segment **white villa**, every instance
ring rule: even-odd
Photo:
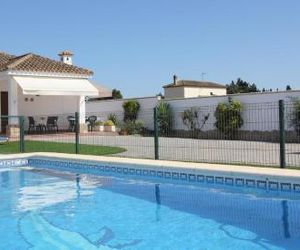
[[[68,51],[64,51],[59,54],[60,61],[54,60],[31,53],[19,56],[15,56],[0,52],[0,111],[2,116],[28,116],[65,114],[79,112],[80,116],[80,130],[84,132],[86,130],[85,119],[85,96],[98,96],[98,90],[89,80],[94,73],[90,70],[72,65],[72,53]],[[16,119],[2,119],[1,124],[1,132],[10,134],[13,129],[16,130],[17,124]]]
[[[172,84],[168,84],[164,86],[163,85],[164,90],[164,94],[165,98],[169,99],[186,98],[205,97],[208,96],[221,96],[226,95],[226,86],[217,83],[204,81],[181,80],[178,80],[177,76],[175,75],[174,75]]]

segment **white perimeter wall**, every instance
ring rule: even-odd
[[[214,125],[215,121],[214,114],[214,110],[218,103],[228,101],[228,97],[240,101],[243,105],[243,114],[244,124],[240,130],[259,131],[269,131],[278,129],[278,102],[281,98],[291,108],[291,100],[294,98],[300,98],[300,91],[290,91],[288,92],[276,92],[260,93],[246,94],[223,96],[208,97],[170,100],[166,100],[173,108],[175,110],[179,112],[182,111],[188,107],[199,107],[201,112],[199,113],[205,115],[210,114],[209,118],[206,124],[203,128],[203,130],[211,130],[215,129]],[[185,128],[178,114],[175,123],[177,129],[183,129]],[[286,128],[290,128],[290,124],[286,124]]]
[[[243,104],[243,114],[244,124],[241,129],[243,130],[258,131],[270,131],[278,129],[278,102],[281,98],[286,103],[291,103],[291,100],[295,98],[300,98],[300,91],[285,91],[283,92],[272,92],[258,93],[234,95],[230,95],[231,98],[238,100]],[[174,119],[175,129],[186,129],[181,119],[181,113],[186,109],[192,107],[196,107],[200,109],[200,117],[209,114],[209,118],[206,124],[203,128],[204,131],[215,129],[214,125],[215,121],[214,114],[215,108],[218,103],[228,101],[228,96],[214,96],[212,97],[204,97],[181,99],[167,99],[161,100],[170,104],[176,114]],[[89,102],[86,105],[86,109],[87,113],[97,113],[97,116],[103,121],[107,118],[107,114],[114,113],[118,115],[119,119],[123,119],[123,110],[122,105],[125,100],[113,100]],[[160,100],[155,97],[148,98],[134,98],[140,103],[141,107],[138,118],[144,121],[145,126],[150,129],[153,129],[153,109]],[[290,124],[285,124],[288,129]]]
[[[98,101],[86,102],[86,111],[87,115],[93,114],[97,116],[99,120],[103,121],[107,120],[108,115],[113,113],[117,116],[119,120],[123,120],[123,108],[122,106],[124,102],[133,99],[120,99],[116,100],[110,100]],[[156,97],[147,97],[145,98],[132,98],[137,100],[140,105],[140,109],[139,113],[138,118],[143,121],[145,126],[149,128],[153,128],[153,110],[156,106],[160,98]]]

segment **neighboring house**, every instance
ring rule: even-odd
[[[89,81],[97,88],[98,92],[98,95],[96,96],[88,96],[87,100],[88,99],[90,101],[98,100],[102,100],[113,99],[112,92],[112,90],[94,81]]]
[[[204,81],[179,80],[178,80],[176,75],[174,75],[173,82],[173,83],[163,86],[164,90],[164,94],[165,98],[169,99],[178,98],[191,98],[196,97],[211,96],[215,96],[226,95],[226,86],[217,83]]]
[[[92,71],[72,65],[72,53],[68,51],[64,51],[59,54],[61,61],[52,60],[48,58],[37,55],[31,53],[19,56],[15,56],[0,52],[0,90],[1,94],[0,99],[1,111],[0,115],[19,116],[21,115],[26,117],[31,116],[43,115],[45,116],[63,114],[69,113],[73,115],[76,111],[80,113],[80,127],[81,131],[86,131],[85,118],[85,96],[98,96],[98,90],[90,83],[89,78],[93,75]],[[1,132],[11,132],[13,127],[15,132],[18,125],[17,119],[9,119],[7,125],[7,119],[1,119]]]

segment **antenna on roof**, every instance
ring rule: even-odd
[[[204,75],[206,75],[206,73],[204,72],[202,72],[201,75],[202,82],[204,79]]]

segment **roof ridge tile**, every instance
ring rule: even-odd
[[[7,65],[7,69],[13,69],[11,68],[15,67],[29,58],[33,55],[32,53],[28,53],[14,58],[12,60],[14,61],[12,62]]]

